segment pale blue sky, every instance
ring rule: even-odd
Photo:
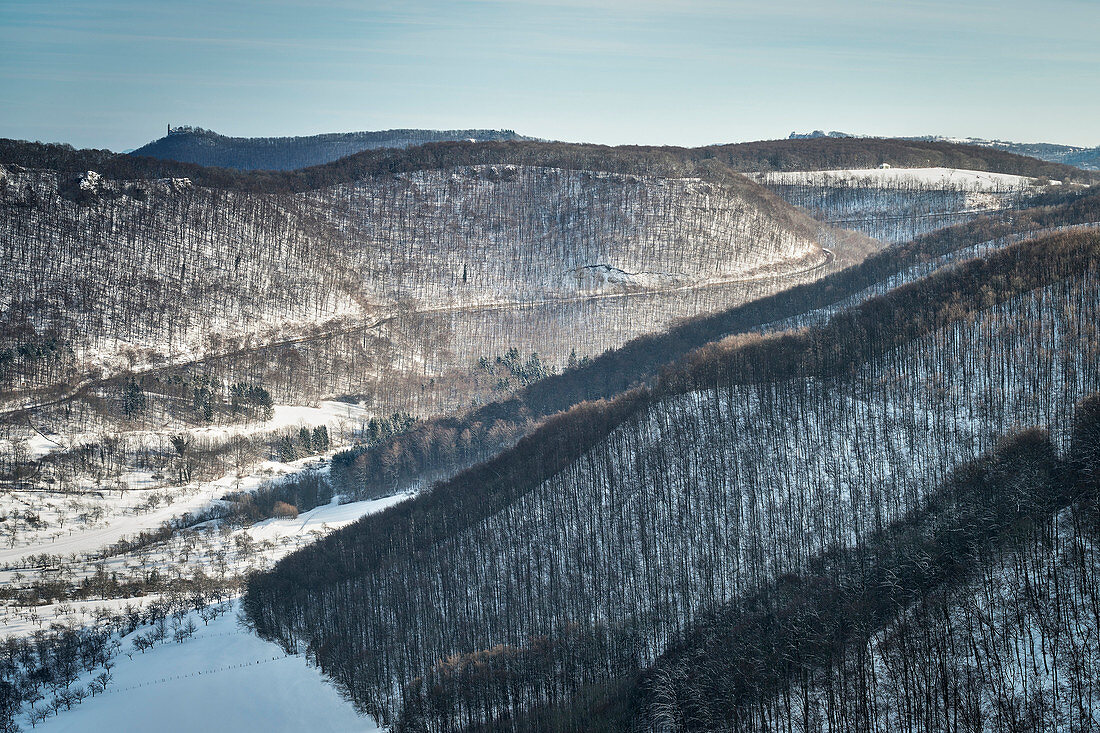
[[[70,142],[80,147],[132,148],[164,134],[165,124],[194,124],[232,135],[291,135],[400,127],[512,129],[539,137],[605,143],[699,144],[779,137],[816,128],[882,135],[950,134],[1100,145],[1100,0],[777,0],[766,2],[703,0],[480,0],[383,2],[270,0],[0,0],[0,136]]]

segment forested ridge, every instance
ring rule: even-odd
[[[1096,713],[1091,661],[1100,650],[1096,644],[1098,585],[1096,464],[1100,433],[1100,398],[1093,396],[1079,405],[1068,452],[1061,457],[1044,431],[1034,429],[1007,437],[990,454],[962,465],[928,497],[927,504],[857,545],[816,555],[801,572],[785,574],[743,597],[701,615],[686,634],[645,671],[589,688],[566,705],[542,707],[484,728],[500,730],[727,730],[731,731],[980,730],[1046,731],[1068,724],[1073,729],[1090,730]]]
[[[666,331],[642,336],[557,374],[551,374],[517,392],[512,399],[494,402],[460,416],[446,416],[420,423],[407,433],[382,438],[338,454],[333,465],[333,480],[340,490],[351,496],[379,496],[419,476],[445,475],[474,460],[486,458],[515,436],[523,433],[544,417],[585,401],[610,399],[627,390],[654,381],[661,367],[683,358],[688,352],[733,334],[744,333],[835,304],[901,272],[983,243],[1003,241],[1042,229],[1100,222],[1100,193],[1066,192],[1037,199],[1038,206],[957,225],[886,249],[853,266],[811,282],[722,311],[685,319]],[[494,439],[479,438],[495,427]]]
[[[924,507],[851,549],[820,555],[802,573],[784,576],[755,593],[705,616],[637,681],[638,717],[618,719],[622,729],[779,731],[794,728],[832,731],[941,729],[1043,731],[1063,727],[1087,731],[1095,725],[1095,671],[1098,587],[1096,462],[1100,423],[1100,398],[1094,395],[1079,406],[1067,454],[1061,457],[1042,430],[1010,436],[989,455],[961,467]]]
[[[148,157],[245,170],[291,170],[326,163],[367,149],[384,148],[403,148],[435,141],[454,140],[480,141],[491,140],[531,140],[510,130],[494,130],[476,129],[452,130],[399,129],[286,137],[231,137],[191,126],[170,128],[168,135],[138,148],[129,154]]]
[[[804,572],[818,556],[873,545],[877,534],[927,508],[958,467],[988,452],[1022,424],[1050,429],[1055,453],[1069,450],[1074,403],[1097,389],[1096,276],[1100,237],[1073,232],[1023,242],[893,291],[834,317],[825,327],[771,336],[737,336],[692,353],[649,388],[639,388],[606,403],[583,404],[549,421],[513,448],[420,496],[312,545],[251,582],[245,606],[258,631],[310,656],[365,709],[403,730],[455,730],[524,719],[526,710],[563,711],[576,697],[601,699],[603,686],[632,677],[682,641],[698,620],[790,573]]]
[[[72,146],[0,139],[0,162],[75,173],[93,169],[109,178],[122,179],[189,177],[196,185],[262,192],[301,191],[354,182],[372,176],[460,166],[497,164],[532,165],[569,169],[670,176],[704,175],[708,171],[720,173],[724,169],[737,172],[823,170],[851,168],[875,168],[884,162],[899,167],[944,167],[980,170],[1067,181],[1092,181],[1094,173],[988,148],[947,143],[875,139],[828,139],[767,141],[691,148],[640,146],[613,147],[578,143],[542,142],[437,142],[399,150],[386,149],[366,151],[325,164],[295,171],[240,171],[117,153],[104,150],[74,150]]]

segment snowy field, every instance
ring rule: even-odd
[[[65,707],[50,702],[62,692],[44,690],[40,702],[23,710],[26,727],[51,731],[378,731],[371,718],[361,717],[302,656],[286,655],[278,646],[261,640],[237,623],[239,607],[227,602],[172,616],[172,630],[190,625],[193,634],[174,640],[173,631],[156,637],[157,624],[147,620],[132,631],[109,632],[109,660],[82,675],[63,689],[91,692],[105,671],[111,675],[105,690]],[[142,567],[167,573],[181,562],[196,571],[218,572],[242,575],[252,569],[266,568],[290,552],[368,514],[383,510],[408,497],[404,494],[376,500],[341,504],[336,500],[294,517],[270,519],[226,533],[214,525],[183,538],[174,537],[139,554]],[[0,637],[25,637],[63,629],[112,629],[114,621],[171,601],[171,597],[155,593],[138,597],[65,602],[29,607],[0,607]],[[110,572],[126,569],[138,559],[133,554],[96,564]],[[64,570],[72,579],[89,573],[92,564],[75,562]],[[4,584],[11,582],[12,571],[0,574]],[[155,639],[144,652],[141,641]],[[230,611],[213,616],[228,604]]]
[[[338,499],[292,518],[272,518],[225,533],[213,522],[145,549],[99,561],[76,559],[62,564],[64,578],[74,580],[90,577],[100,568],[109,573],[117,573],[123,576],[156,570],[162,573],[193,573],[200,570],[232,576],[241,576],[252,570],[266,569],[288,554],[362,517],[385,509],[407,498],[412,494],[398,494],[380,499],[340,504]],[[127,606],[141,607],[160,599],[159,593],[139,597],[58,602],[30,607],[0,605],[0,638],[30,634],[56,623],[79,628],[94,623],[99,609],[116,615]],[[15,585],[37,577],[26,570],[0,570],[0,583]]]
[[[0,496],[0,514],[7,517],[30,511],[41,523],[8,523],[0,552],[0,567],[21,567],[30,556],[45,554],[67,556],[91,554],[143,530],[149,530],[186,513],[205,509],[229,492],[251,491],[274,479],[315,467],[335,452],[335,448],[320,456],[311,456],[287,463],[269,459],[243,470],[206,481],[195,481],[179,485],[132,466],[119,473],[116,480],[88,477],[76,483],[75,491],[11,490]],[[341,402],[323,401],[317,407],[276,405],[271,419],[224,426],[201,427],[172,432],[139,430],[116,433],[119,443],[135,454],[142,449],[166,450],[170,435],[187,435],[191,440],[221,445],[238,436],[259,438],[301,426],[325,426],[336,444],[345,443],[370,415],[361,407]],[[98,433],[52,434],[28,436],[24,450],[36,459],[57,451],[79,449],[81,445],[103,439]],[[11,440],[0,439],[0,454],[15,450]]]
[[[903,242],[944,227],[963,223],[983,214],[1021,206],[1047,182],[1022,176],[961,169],[939,168],[885,168],[815,171],[793,171],[758,173],[750,177],[767,186],[790,203],[811,211],[818,219],[843,228],[856,230],[887,243]]]
[[[361,717],[303,657],[285,654],[277,645],[262,640],[239,626],[235,609],[204,625],[185,644],[167,643],[128,658],[125,654],[118,656],[111,688],[39,724],[35,729],[48,733],[73,733],[141,731],[164,733],[194,733],[198,731],[332,732],[337,733],[380,730],[369,717]],[[131,640],[123,638],[123,646],[128,648]]]
[[[845,169],[818,171],[791,171],[758,173],[750,176],[759,182],[769,185],[795,185],[800,184],[827,185],[831,182],[861,186],[896,187],[900,188],[914,186],[952,188],[970,191],[1003,192],[1029,187],[1035,184],[1035,179],[1022,176],[971,170],[932,167],[928,168],[901,168]],[[1061,183],[1052,180],[1052,184]]]

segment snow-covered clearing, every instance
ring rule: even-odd
[[[73,628],[92,626],[104,615],[117,615],[128,606],[142,607],[160,599],[163,586],[187,584],[189,578],[212,578],[232,590],[248,572],[270,567],[281,558],[338,528],[406,498],[406,493],[378,500],[339,504],[339,499],[292,517],[276,518],[241,527],[239,521],[201,520],[222,515],[227,495],[252,492],[268,484],[304,474],[326,475],[329,459],[337,449],[291,461],[266,460],[244,465],[214,478],[169,485],[175,471],[158,474],[131,463],[145,451],[169,451],[168,438],[177,433],[137,430],[112,435],[126,456],[108,479],[91,472],[78,474],[66,492],[40,479],[0,494],[0,520],[5,531],[0,556],[0,581],[12,594],[0,608],[0,637],[29,635],[55,624]],[[187,429],[195,445],[227,444],[241,436],[254,439],[324,424],[335,439],[344,444],[370,416],[360,406],[331,401],[311,406],[276,405],[271,419]],[[100,584],[94,592],[70,595],[67,600],[30,594],[31,588],[61,583],[71,589],[94,578],[109,578],[129,586],[106,592]],[[58,451],[80,450],[85,439],[95,446],[103,435],[65,434],[61,424],[45,443]],[[140,534],[168,526],[175,528],[139,542],[132,543]],[[117,543],[131,541],[130,548]]]
[[[407,498],[412,494],[398,494],[379,499],[340,504],[338,499],[292,518],[275,518],[226,532],[214,522],[138,551],[100,561],[77,560],[61,564],[62,572],[51,574],[46,571],[35,574],[16,570],[0,571],[0,582],[13,585],[36,578],[77,580],[93,576],[98,568],[123,577],[145,575],[154,570],[164,575],[178,574],[184,575],[198,571],[214,574],[242,576],[249,571],[268,568],[290,553],[366,515],[381,511]],[[92,625],[99,609],[116,614],[129,605],[140,607],[159,598],[159,593],[139,597],[70,601],[33,606],[0,606],[0,638],[28,634],[54,623],[75,627]]]
[[[0,566],[17,566],[33,555],[87,555],[142,531],[159,527],[162,523],[206,508],[228,492],[250,491],[278,477],[309,469],[335,451],[329,451],[320,456],[312,456],[287,463],[270,460],[210,480],[171,485],[169,477],[134,468],[108,480],[90,475],[78,480],[71,491],[51,491],[38,486],[7,491],[0,498],[0,516],[11,517],[0,551]],[[326,426],[335,443],[346,443],[371,416],[362,406],[326,400],[315,406],[276,405],[271,419],[174,431],[133,430],[110,435],[131,454],[152,451],[171,452],[169,437],[184,435],[197,444],[223,445],[238,437],[261,438],[301,426]],[[58,432],[45,437],[36,433],[23,443],[35,458],[58,451],[75,449],[104,440],[104,434]],[[11,440],[0,440],[0,453],[17,450]]]
[[[358,338],[362,353],[342,354],[355,371],[381,373],[405,355],[390,346],[425,341],[420,325],[407,314],[550,299],[634,288],[727,282],[759,272],[785,273],[821,256],[815,227],[799,213],[761,204],[760,192],[691,176],[633,175],[532,166],[477,165],[379,176],[296,194],[271,195],[144,181],[107,180],[92,171],[84,175],[81,191],[96,199],[96,206],[81,205],[65,194],[71,175],[41,170],[7,171],[8,189],[26,194],[0,217],[1,311],[31,314],[38,334],[47,323],[65,323],[50,370],[21,357],[5,381],[0,408],[11,412],[56,405],[97,389],[106,378],[218,369],[223,386],[255,377],[252,362],[270,359],[272,371],[298,363],[295,346],[342,336]],[[326,382],[308,396],[344,394],[333,370],[306,378]],[[307,392],[292,376],[271,391],[282,399]],[[587,277],[589,267],[608,267],[615,277]]]
[[[960,189],[972,191],[1004,192],[1028,187],[1035,184],[1035,179],[1023,176],[971,170],[932,167],[928,168],[900,168],[844,169],[817,171],[789,171],[758,173],[751,176],[758,182],[775,185],[789,185],[804,184],[827,185],[831,182],[858,185],[890,187],[908,187],[914,185]],[[1052,184],[1061,183],[1052,180]]]
[[[962,223],[982,214],[1022,205],[1047,182],[1021,176],[980,171],[943,168],[887,168],[756,173],[753,177],[792,204],[808,209],[819,219],[844,228],[856,230],[885,242],[905,241],[940,228]]]
[[[204,625],[196,618],[198,632],[183,644],[168,642],[141,653],[117,656],[111,685],[106,691],[38,725],[44,733],[107,731],[156,731],[160,733],[193,733],[197,731],[279,731],[344,732],[380,730],[369,717],[360,716],[313,667],[308,666],[302,656],[286,655],[278,645],[263,641],[238,625],[236,609]],[[131,649],[131,638],[125,637],[122,648]],[[76,684],[85,684],[90,680],[82,679]]]
[[[250,535],[254,541],[279,541],[291,537],[306,537],[313,532],[321,532],[325,534],[358,520],[364,516],[378,512],[409,498],[413,494],[397,494],[392,496],[371,500],[340,504],[334,499],[332,503],[306,512],[293,519],[274,518],[260,522],[239,531]]]
[[[208,507],[227,492],[250,491],[279,475],[300,471],[317,461],[311,457],[288,464],[271,461],[264,461],[251,472],[241,476],[229,474],[212,481],[202,482],[156,491],[134,488],[118,491],[104,491],[90,497],[74,497],[63,494],[36,495],[31,492],[13,491],[4,494],[4,505],[37,499],[41,502],[32,506],[47,522],[46,528],[39,530],[24,530],[16,545],[0,549],[0,566],[18,567],[26,563],[29,557],[43,554],[67,556],[92,554],[122,539],[132,537],[144,530],[153,529],[165,522]],[[89,506],[104,509],[104,517],[99,525],[94,521],[78,524],[72,513]],[[146,510],[148,498],[154,494],[163,497],[164,505]],[[59,518],[70,526],[56,530]]]

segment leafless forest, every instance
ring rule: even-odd
[[[618,148],[498,139],[369,150],[305,170],[239,171],[59,146],[0,140],[0,332],[0,716],[6,724],[35,727],[111,687],[115,665],[169,643],[183,644],[238,599],[249,628],[315,664],[360,710],[397,731],[565,730],[1002,731],[1089,730],[1096,705],[1096,504],[1100,200],[1087,173],[994,150],[933,142],[830,139],[683,148]]]

